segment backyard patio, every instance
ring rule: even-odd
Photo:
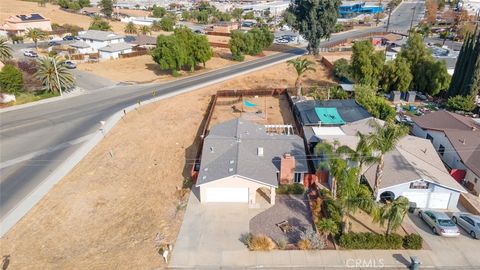
[[[281,238],[290,244],[296,244],[300,238],[300,233],[309,228],[313,229],[313,224],[311,215],[306,198],[302,195],[277,195],[275,205],[253,217],[250,221],[250,234],[263,234],[278,242]]]

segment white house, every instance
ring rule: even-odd
[[[384,154],[384,168],[383,175],[376,198],[378,200],[394,199],[403,196],[409,199],[411,204],[421,208],[444,209],[456,209],[460,193],[466,192],[462,186],[449,174],[429,140],[408,135],[400,139],[394,150]],[[377,121],[380,125],[384,122],[380,120],[371,118],[361,120],[347,124],[337,128],[341,130],[332,135],[332,132],[316,135],[320,140],[332,143],[336,141],[342,145],[355,149],[359,141],[358,132],[365,134],[370,134],[373,130],[369,121]],[[368,185],[373,189],[375,185],[375,176],[378,163],[362,167],[362,182]]]
[[[269,197],[271,205],[275,203],[276,188],[281,184],[303,183],[304,174],[308,171],[303,140],[298,135],[269,133],[267,127],[241,119],[235,119],[215,125],[209,132],[204,141],[199,171],[196,183],[200,190],[200,202],[205,203],[245,203],[255,207],[258,190]]]
[[[90,30],[80,32],[78,36],[81,39],[69,45],[73,48],[80,54],[95,53],[99,52],[100,59],[114,59],[119,58],[119,54],[125,53],[132,52],[132,45],[125,43],[124,35],[118,35],[112,32],[108,31]]]
[[[132,52],[132,45],[124,43],[114,43],[116,44],[111,44],[104,47],[98,49],[99,55],[101,59],[118,59],[120,54],[128,53]]]
[[[412,133],[416,136],[430,140],[444,163],[451,169],[450,173],[458,180],[464,180],[467,188],[480,194],[480,125],[471,118],[450,112],[441,110],[443,111],[432,112],[422,116],[412,117],[413,125]]]
[[[154,22],[159,20],[159,18],[151,17],[127,17],[121,19],[121,22],[128,23],[132,22],[133,24],[138,25],[143,25],[152,26]]]

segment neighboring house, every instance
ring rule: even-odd
[[[459,181],[464,180],[467,188],[480,194],[480,125],[471,118],[443,110],[429,113],[422,116],[412,117],[413,125],[412,133],[418,137],[429,139],[445,164],[451,169],[450,173]]]
[[[124,43],[114,43],[116,44],[111,44],[106,46],[99,49],[98,48],[99,55],[101,59],[116,59],[120,57],[120,54],[123,54],[132,52],[132,45]]]
[[[148,49],[152,49],[156,47],[156,43],[157,37],[153,36],[143,35],[137,35],[130,41],[127,43],[133,44],[133,45]]]
[[[22,35],[30,28],[36,28],[48,32],[52,31],[50,19],[45,18],[41,15],[37,13],[33,13],[28,15],[17,15],[11,16],[5,20],[4,24],[0,28],[1,29],[9,33],[17,35]]]
[[[312,153],[315,146],[319,141],[318,136],[332,134],[330,135],[341,134],[340,126],[371,117],[369,113],[353,99],[348,99],[344,100],[328,100],[324,101],[312,100],[303,100],[294,102],[293,112],[298,122],[301,126],[302,131],[310,153]]]
[[[429,140],[408,135],[399,140],[394,150],[384,155],[384,170],[376,200],[390,199],[394,199],[401,196],[408,198],[411,203],[420,208],[445,209],[456,209],[460,193],[465,191],[461,185],[449,174]],[[341,126],[342,135],[328,135],[320,136],[320,140],[332,143],[336,141],[341,145],[346,145],[355,150],[359,140],[357,133],[370,134],[374,131],[369,121],[377,121],[380,125],[384,122],[373,118],[369,118]],[[373,190],[375,182],[375,175],[378,163],[361,168],[362,179],[364,183],[369,185]]]
[[[141,25],[152,26],[154,22],[160,20],[159,18],[151,17],[127,17],[121,19],[121,22],[128,23],[132,22],[133,24],[137,25]]]
[[[133,46],[125,43],[125,37],[122,35],[118,35],[112,32],[108,31],[90,30],[80,32],[78,36],[81,39],[69,45],[81,54],[94,53],[98,52],[101,59],[114,59],[119,58],[119,54],[131,52]]]
[[[275,191],[280,183],[284,184],[303,183],[304,174],[308,171],[303,140],[298,135],[291,135],[267,133],[266,127],[258,124],[241,119],[234,119],[214,126],[204,140],[200,165],[200,169],[195,186],[200,187],[200,199],[201,203],[216,202],[228,202],[247,203],[251,206],[256,205],[257,190],[261,190],[266,196],[270,195],[270,203],[275,204]]]

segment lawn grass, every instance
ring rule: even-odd
[[[59,96],[59,94],[53,93],[45,92],[41,91],[43,92],[34,92],[22,93],[16,94],[16,101],[5,104],[1,104],[0,107],[6,107],[23,104],[41,100],[53,97]]]

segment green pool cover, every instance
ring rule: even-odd
[[[346,123],[341,117],[338,112],[336,108],[319,107],[315,107],[315,111],[322,124],[332,124],[330,125],[337,124],[344,124]]]

